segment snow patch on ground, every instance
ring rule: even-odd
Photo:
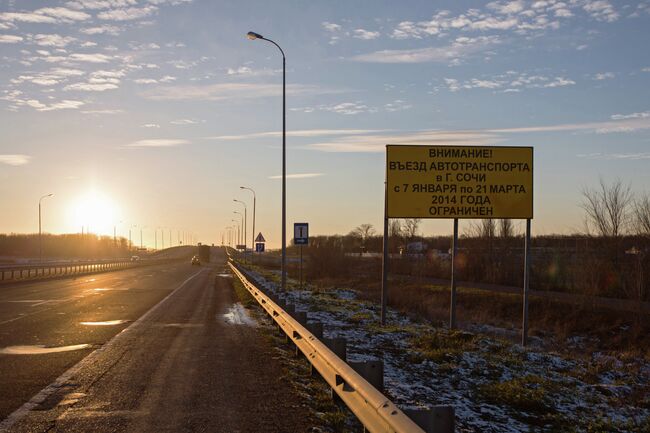
[[[359,300],[353,290],[334,288],[326,291],[294,290],[285,294],[286,303],[295,305],[297,311],[307,311],[309,320],[323,322],[325,337],[342,337],[348,340],[348,360],[355,361],[379,359],[384,361],[385,393],[402,408],[418,408],[450,404],[455,410],[458,432],[477,432],[567,431],[584,432],[590,431],[635,432],[650,428],[650,364],[641,358],[624,362],[612,355],[594,353],[591,359],[574,359],[558,354],[543,351],[541,341],[527,348],[485,335],[506,335],[515,331],[483,326],[471,327],[472,332],[455,332],[414,321],[392,310],[388,310],[386,327],[378,327],[380,310],[377,304]],[[249,272],[265,288],[274,292],[278,286],[259,273]],[[574,344],[578,347],[583,341],[576,337]]]

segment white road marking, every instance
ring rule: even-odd
[[[108,321],[90,321],[80,322],[81,325],[90,326],[112,326],[121,324],[126,323],[129,321],[127,320],[112,320]]]

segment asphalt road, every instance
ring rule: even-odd
[[[300,399],[286,380],[272,348],[241,310],[237,309],[231,276],[226,273],[225,257],[221,250],[213,249],[213,261],[209,266],[192,267],[186,262],[163,266],[154,266],[83,277],[73,280],[47,281],[0,289],[0,417],[0,430],[23,432],[57,431],[218,432],[272,432],[307,431],[309,416]]]

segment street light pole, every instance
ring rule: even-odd
[[[256,210],[256,195],[255,191],[251,188],[242,186],[240,186],[240,189],[243,189],[248,190],[252,192],[254,197],[253,208],[252,230],[252,239],[251,248],[253,252],[255,249],[255,232]],[[251,259],[253,256],[252,254]]]
[[[244,217],[242,213],[238,211],[234,211],[233,213],[239,214],[241,218],[241,231],[238,233],[240,233],[238,237],[239,241],[239,245],[242,245],[242,237],[244,230],[243,225],[244,227]]]
[[[43,263],[42,262],[42,228],[41,209],[41,201],[45,198],[47,198],[53,196],[52,192],[39,198],[38,210],[39,212],[39,262]]]
[[[234,203],[235,202],[241,203],[244,207],[244,228],[243,237],[244,253],[244,257],[246,257],[247,249],[247,207],[245,202],[239,200],[233,199]]]
[[[283,102],[283,111],[282,115],[283,120],[282,143],[282,238],[281,285],[282,291],[286,291],[286,57],[284,52],[278,44],[272,40],[268,39],[257,33],[248,31],[247,36],[250,40],[260,39],[271,43],[277,47],[282,54],[283,68],[283,94],[282,98]]]

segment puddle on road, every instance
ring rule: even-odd
[[[93,322],[93,321],[80,322],[81,325],[90,326],[111,326],[118,325],[129,322],[129,320],[111,320],[109,321],[97,321]]]
[[[241,303],[237,303],[228,308],[227,313],[223,314],[223,317],[227,323],[235,325],[242,325],[255,326],[257,325],[256,321],[251,318],[246,310]]]
[[[204,324],[196,323],[168,323],[166,324],[160,324],[157,326],[176,328],[196,328],[204,326],[202,325]]]
[[[123,291],[130,290],[130,288],[94,288],[96,289],[92,289],[89,291],[96,292],[117,291]]]
[[[86,349],[92,346],[89,344],[79,344],[77,345],[55,347],[46,347],[42,345],[34,345],[12,346],[0,348],[0,354],[11,355],[35,355],[56,353]]]

